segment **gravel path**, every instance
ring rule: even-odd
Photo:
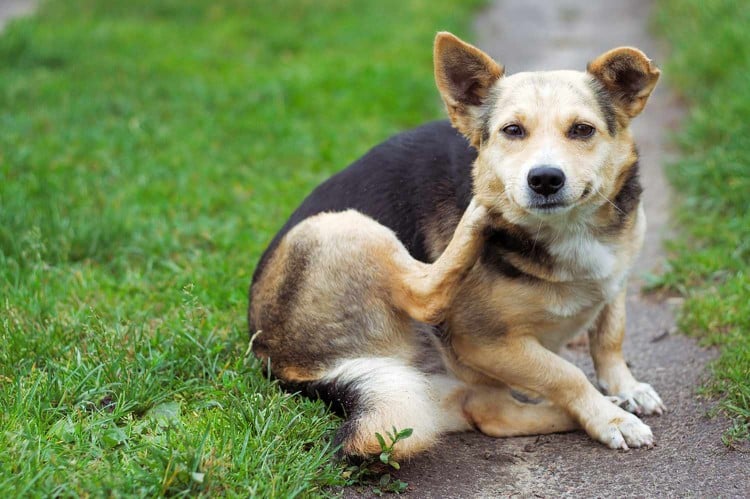
[[[696,398],[696,389],[705,375],[705,365],[715,354],[683,336],[664,333],[674,331],[674,318],[670,305],[639,294],[640,277],[646,272],[658,270],[665,260],[660,241],[668,235],[669,189],[660,166],[669,161],[668,134],[678,125],[682,114],[676,99],[662,82],[633,127],[639,146],[649,228],[644,249],[630,284],[628,332],[625,347],[626,356],[636,377],[655,386],[670,410],[665,416],[646,418],[657,440],[657,448],[615,452],[589,439],[583,432],[535,437],[493,439],[474,432],[448,436],[439,448],[404,465],[398,477],[409,483],[408,495],[415,497],[444,497],[567,496],[585,497],[640,496],[750,497],[750,454],[728,451],[720,440],[727,421],[705,417],[712,403]],[[508,72],[547,69],[584,69],[587,61],[608,49],[621,45],[633,45],[643,49],[658,65],[664,61],[663,48],[648,34],[647,25],[653,2],[647,0],[582,2],[566,0],[500,0],[479,15],[476,27],[478,38],[475,43],[505,65]],[[584,344],[563,353],[583,369],[593,381],[593,368]]]

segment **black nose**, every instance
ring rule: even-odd
[[[543,195],[548,196],[557,192],[564,186],[565,180],[565,176],[562,170],[555,167],[541,166],[530,169],[527,179],[528,185],[536,192]]]

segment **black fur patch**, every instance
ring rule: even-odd
[[[326,403],[334,413],[342,417],[350,417],[363,409],[361,402],[361,396],[355,382],[344,383],[335,381],[325,382],[320,381],[292,383],[279,380],[280,387],[290,393],[299,393],[313,400],[319,399]]]
[[[484,247],[481,255],[480,260],[484,265],[508,278],[514,279],[521,278],[535,279],[535,277],[522,271],[510,263],[505,256],[508,252],[506,249],[496,244],[491,244],[487,243]]]
[[[643,190],[640,180],[639,165],[637,160],[627,171],[627,176],[620,190],[614,197],[613,202],[618,209],[618,223],[622,224],[629,215],[636,209],[639,204]]]
[[[320,185],[309,195],[276,235],[264,253],[254,272],[253,283],[261,277],[268,261],[284,235],[302,220],[322,212],[355,209],[393,230],[414,258],[424,262],[430,261],[426,240],[425,225],[433,221],[425,215],[434,212],[436,206],[456,205],[459,216],[468,205],[471,198],[471,168],[478,153],[459,132],[446,120],[430,123],[399,134],[372,149],[351,165]]]
[[[513,278],[524,277],[532,277],[509,263],[504,255],[508,253],[516,254],[548,269],[552,268],[554,264],[554,259],[547,251],[543,243],[533,238],[525,231],[518,227],[507,228],[503,227],[487,229],[486,236],[486,241],[481,258],[482,262],[506,276]]]
[[[607,126],[610,136],[614,136],[616,132],[617,123],[615,107],[612,96],[598,80],[592,77],[589,81],[589,85],[594,93]]]
[[[359,422],[357,417],[368,408],[363,403],[361,394],[355,382],[344,383],[335,381],[323,382],[288,383],[279,381],[281,388],[290,393],[298,393],[313,400],[317,399],[321,400],[328,405],[329,409],[339,416],[346,419],[337,430],[333,440],[333,448],[339,448],[336,454],[338,458],[347,457],[341,449],[347,440],[356,434]]]

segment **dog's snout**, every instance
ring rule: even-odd
[[[536,192],[543,195],[548,196],[558,192],[564,186],[565,180],[564,172],[559,168],[547,166],[539,166],[530,170],[527,179],[528,184],[531,189]]]

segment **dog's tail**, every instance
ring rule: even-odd
[[[470,426],[462,412],[463,384],[459,381],[442,374],[429,374],[421,371],[401,359],[389,357],[364,357],[339,361],[324,377],[301,388],[307,395],[320,398],[342,411],[346,420],[337,432],[335,442],[343,455],[364,457],[381,453],[381,446],[376,434],[381,434],[387,445],[391,443],[386,435],[395,429],[399,431],[411,429],[412,435],[396,443],[393,448],[393,457],[397,459],[407,458],[433,445],[440,435],[446,432],[467,430]]]

